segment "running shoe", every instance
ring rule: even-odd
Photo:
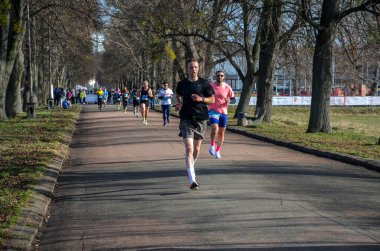
[[[221,159],[221,156],[220,151],[216,151],[218,152],[215,152],[215,158],[217,159]]]
[[[214,146],[210,145],[209,150],[209,152],[211,156],[215,156],[215,151]]]
[[[190,184],[190,189],[193,190],[195,190],[199,188],[198,184],[196,183],[198,182],[193,181],[191,185]]]

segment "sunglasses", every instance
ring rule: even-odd
[[[224,75],[217,75],[217,77],[224,77]]]

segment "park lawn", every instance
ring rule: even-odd
[[[365,158],[380,160],[380,145],[377,144],[380,136],[380,107],[331,107],[330,119],[333,133],[306,133],[310,111],[308,107],[273,107],[272,120],[270,123],[264,123],[259,126],[248,126],[245,129],[251,132],[266,136],[271,138],[285,141],[322,150],[348,154]],[[230,118],[233,118],[234,108],[229,108]],[[238,119],[230,119],[231,125],[236,125]],[[253,115],[254,107],[251,107],[249,113]]]
[[[61,151],[62,147],[67,147],[68,142],[64,142],[64,138],[65,134],[72,131],[81,109],[77,106],[73,106],[70,110],[64,110],[57,108],[52,110],[38,109],[36,118],[32,119],[25,119],[26,115],[22,114],[15,119],[5,120],[0,120],[0,224],[0,250],[2,249],[8,228],[16,222],[21,210],[26,204],[31,193],[31,187],[44,172],[46,165],[54,158],[62,155]]]

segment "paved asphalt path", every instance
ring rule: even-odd
[[[141,118],[134,118],[131,112],[116,111],[114,106],[108,106],[100,112],[94,105],[85,105],[81,114],[73,140],[69,157],[59,178],[49,221],[40,235],[38,250],[191,250],[195,249],[222,250],[380,250],[380,173],[303,153],[227,132],[221,160],[213,159],[208,153],[209,135],[204,142],[201,153],[196,165],[197,179],[201,188],[197,191],[189,191],[184,164],[184,145],[178,135],[178,118],[172,118],[170,126],[163,127],[161,113],[151,112],[148,126],[143,125]]]

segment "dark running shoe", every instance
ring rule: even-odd
[[[180,131],[178,136],[181,137],[182,137],[182,132]]]
[[[198,188],[199,186],[198,185],[195,181],[190,185],[190,189],[193,190],[199,189]]]

